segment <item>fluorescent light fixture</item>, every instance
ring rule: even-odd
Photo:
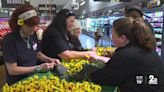
[[[81,3],[80,1],[80,6],[82,6],[87,2],[83,1]]]

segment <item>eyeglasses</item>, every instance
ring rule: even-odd
[[[67,15],[71,15],[74,14],[73,11],[69,11],[65,14]]]

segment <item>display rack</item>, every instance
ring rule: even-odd
[[[149,12],[144,15],[148,16],[143,18],[146,19],[153,27],[154,32],[155,34],[154,35],[157,41],[156,46],[156,50],[159,56],[161,56],[161,54],[162,48],[161,50],[162,43],[162,39],[163,25],[163,14],[164,16],[163,11],[159,11],[155,12]]]
[[[2,54],[2,40],[5,35],[11,31],[9,27],[8,22],[9,18],[0,18],[0,65],[3,64],[2,59],[3,55]]]

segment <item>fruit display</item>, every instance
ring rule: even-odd
[[[90,82],[85,81],[81,82],[69,82],[64,79],[60,79],[59,77],[55,76],[49,72],[48,73],[42,76],[36,74],[24,80],[20,81],[19,82],[15,84],[10,86],[7,84],[5,84],[3,88],[3,92],[101,92],[102,90],[101,86],[95,84]]]

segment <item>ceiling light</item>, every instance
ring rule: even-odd
[[[82,6],[87,2],[83,1],[81,3],[80,1],[80,6]]]

